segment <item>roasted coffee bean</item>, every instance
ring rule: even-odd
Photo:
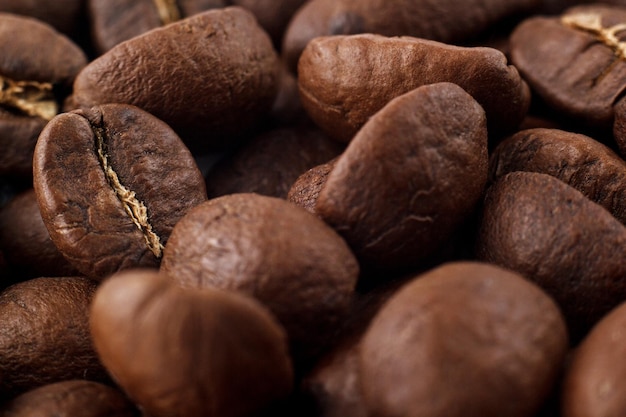
[[[473,98],[458,86],[450,83],[439,83],[421,87],[392,100],[363,126],[336,163],[318,197],[315,208],[317,214],[344,237],[362,264],[379,269],[398,269],[415,267],[435,253],[468,217],[481,197],[487,178],[488,160],[485,112]]]
[[[258,25],[250,12],[237,6],[201,13],[136,37],[115,47],[89,64],[79,73],[74,84],[73,104],[79,107],[87,107],[107,103],[125,103],[137,106],[151,113],[168,124],[186,141],[187,145],[201,148],[214,146],[225,147],[232,144],[233,137],[249,131],[262,116],[268,113],[275,98],[278,87],[279,61],[268,36]]]
[[[448,263],[416,277],[391,297],[374,318],[363,339],[359,355],[359,365],[363,395],[369,414],[382,417],[401,416],[411,417],[460,416],[466,417],[507,416],[530,417],[539,409],[555,382],[567,350],[568,340],[565,323],[556,303],[543,291],[520,275],[491,265],[471,262]]]
[[[139,412],[123,393],[114,388],[97,382],[82,380],[69,380],[46,385],[27,392],[0,407],[0,414],[4,417],[62,417],[67,416],[96,417],[139,417]]]
[[[311,213],[317,215],[315,207],[320,193],[330,173],[337,162],[338,158],[334,158],[328,162],[312,168],[298,177],[291,187],[287,196],[287,200],[305,209]]]
[[[177,21],[182,19],[211,9],[225,7],[228,2],[221,0],[117,0],[110,1],[93,0],[87,1],[91,23],[94,44],[99,52],[103,53],[124,41],[140,35],[148,31]]]
[[[150,270],[133,270],[120,272],[107,280],[99,287],[91,308],[91,330],[95,346],[104,364],[127,394],[149,415],[155,417],[243,417],[252,415],[289,394],[292,388],[293,376],[285,333],[268,311],[255,301],[239,294],[213,289],[181,289],[166,277]]]
[[[212,287],[243,292],[257,299],[269,308],[287,330],[293,353],[297,360],[305,362],[318,355],[327,347],[334,332],[347,314],[359,272],[357,261],[341,237],[319,219],[303,210],[281,199],[253,194],[234,194],[210,200],[193,209],[178,222],[165,249],[161,270],[185,287],[192,288]]]
[[[622,359],[626,353],[626,334],[624,330],[626,323],[626,304],[621,304],[611,311],[596,324],[590,333],[575,350],[563,384],[562,395],[562,417],[606,417],[620,415],[626,407],[626,400],[623,395],[626,385],[626,368]]]
[[[76,276],[81,274],[72,267],[59,251],[51,240],[47,229],[43,222],[35,194],[32,188],[12,198],[6,206],[0,209],[0,247],[8,263],[21,279],[45,276],[51,277],[56,276]]]
[[[71,278],[39,278],[15,284],[0,293],[0,396],[10,397],[47,384],[72,379],[82,379],[100,381],[108,381],[107,373],[100,363],[91,343],[89,328],[89,307],[97,284],[85,278]]]
[[[332,140],[317,128],[282,128],[272,130],[254,138],[245,144],[233,154],[224,158],[211,169],[206,176],[207,192],[209,198],[236,193],[253,193],[282,198],[286,198],[290,188],[297,178],[308,169],[325,162],[339,155],[343,150],[343,146]]]
[[[537,172],[551,175],[573,187],[591,200],[602,206],[626,225],[626,162],[606,146],[587,136],[555,129],[531,129],[518,132],[498,145],[490,157],[490,166],[489,181],[493,182],[510,172],[519,171]]]
[[[23,0],[3,0],[0,4],[0,12],[26,16],[45,22],[61,32],[72,35],[77,28],[81,14],[84,0],[59,0],[55,1]],[[37,53],[45,53],[45,48],[40,48]],[[33,36],[27,30],[22,32],[28,36]]]
[[[626,228],[604,208],[588,199],[578,191],[559,180],[546,174],[527,172],[513,172],[501,178],[487,190],[477,243],[477,258],[516,271],[541,286],[557,301],[567,320],[572,340],[577,341],[606,313],[626,299],[626,263],[622,262],[626,254]]]
[[[529,84],[534,93],[541,97],[550,107],[573,120],[583,122],[588,125],[608,128],[612,126],[614,115],[614,105],[622,97],[626,80],[626,58],[623,41],[626,37],[623,25],[626,21],[626,8],[606,5],[588,5],[569,9],[560,16],[538,16],[527,19],[516,28],[511,37],[511,60]]]
[[[300,54],[309,42],[316,37],[331,35],[344,35],[363,33],[375,33],[386,36],[412,36],[450,43],[454,43],[477,35],[498,21],[506,17],[526,12],[537,7],[541,2],[537,0],[476,0],[466,1],[461,8],[455,0],[436,1],[428,0],[411,1],[401,0],[311,0],[298,10],[287,27],[283,43],[283,54],[291,69],[295,71]]]
[[[251,11],[255,16],[259,23],[268,33],[272,39],[276,47],[280,48],[283,35],[290,20],[295,13],[307,0],[231,0],[231,4],[243,7]]]
[[[148,113],[134,106],[111,104],[59,115],[48,124],[40,136],[35,152],[34,169],[35,189],[43,220],[55,245],[73,266],[87,276],[100,279],[120,269],[142,266],[157,267],[169,235],[176,222],[192,207],[206,200],[204,180],[191,154],[178,137],[166,124]]]
[[[38,135],[47,122],[55,116],[58,112],[63,90],[71,86],[75,76],[87,63],[87,58],[80,48],[49,25],[32,18],[4,13],[0,13],[0,150],[0,175],[16,175],[29,178],[32,176],[32,164],[33,152]]]
[[[392,99],[420,86],[440,82],[449,82],[457,84],[470,94],[485,109],[490,134],[495,135],[502,132],[514,130],[524,117],[530,102],[529,90],[515,68],[507,64],[506,57],[499,51],[489,48],[463,48],[417,38],[403,37],[387,37],[369,34],[361,35],[321,37],[311,41],[302,53],[298,68],[298,80],[303,106],[312,119],[331,136],[342,141],[349,141],[368,119]]]

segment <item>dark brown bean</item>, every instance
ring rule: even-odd
[[[100,279],[120,269],[142,266],[158,266],[169,235],[176,222],[192,207],[206,200],[204,179],[191,154],[178,137],[166,124],[148,113],[133,106],[112,104],[61,114],[51,121],[42,132],[35,151],[34,168],[35,189],[43,220],[56,247],[73,266],[87,276]]]

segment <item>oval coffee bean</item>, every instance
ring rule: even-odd
[[[35,152],[34,167],[35,189],[43,220],[55,245],[74,267],[89,277],[100,279],[120,269],[141,266],[158,266],[169,235],[176,222],[192,207],[206,200],[204,179],[191,154],[176,134],[163,122],[146,112],[134,106],[111,104],[59,115],[48,124],[40,136]]]
[[[614,105],[623,94],[626,83],[626,57],[623,46],[626,33],[623,28],[626,18],[626,8],[617,6],[599,5],[586,5],[569,9],[560,16],[540,16],[529,18],[519,25],[511,35],[511,60],[519,70],[534,92],[553,108],[575,120],[579,120],[591,125],[605,127],[612,126],[614,114]]]
[[[343,149],[341,145],[331,139],[317,128],[288,128],[284,127],[268,131],[248,141],[232,154],[223,158],[213,166],[206,176],[207,192],[209,199],[229,194],[240,193],[253,193],[282,198],[286,198],[289,189],[297,178],[304,172],[312,167],[325,162],[339,155]]]
[[[99,381],[108,381],[108,377],[93,348],[89,331],[89,307],[96,289],[96,283],[85,278],[69,278],[39,278],[15,284],[0,293],[0,396],[10,397],[47,384],[72,379],[85,379]]]
[[[445,264],[419,276],[402,287],[382,308],[374,318],[362,341],[359,362],[363,395],[370,415],[385,417],[399,416],[410,417],[484,417],[489,416],[528,417],[534,415],[550,392],[556,380],[568,346],[566,327],[562,315],[553,300],[539,288],[519,275],[492,265],[469,262]]]
[[[606,146],[587,136],[555,129],[544,129],[538,128],[518,132],[500,143],[493,151],[490,158],[490,172],[489,181],[493,182],[510,172],[519,171],[537,172],[551,175],[566,183],[579,191],[589,199],[604,207],[620,221],[626,225],[626,162]]]
[[[626,326],[626,304],[621,304],[601,319],[574,352],[571,364],[568,368],[565,377],[562,390],[562,417],[607,417],[620,415],[626,407],[626,400],[623,395],[626,385],[626,367],[623,360],[626,350],[626,334],[623,330]]]
[[[437,251],[471,213],[482,194],[486,182],[488,165],[486,120],[484,111],[474,99],[458,86],[450,83],[441,83],[420,87],[394,99],[366,123],[339,158],[320,193],[315,208],[318,215],[342,235],[363,264],[382,269],[396,269],[414,267]]]
[[[287,200],[303,208],[312,214],[317,215],[315,206],[320,193],[329,175],[339,158],[334,158],[328,162],[317,166],[310,169],[298,177],[291,187],[287,196]]]
[[[524,118],[530,102],[528,87],[514,67],[508,64],[504,54],[492,48],[464,48],[412,37],[387,37],[369,34],[362,35],[321,37],[311,41],[303,51],[298,67],[298,83],[303,106],[312,119],[331,136],[342,141],[349,141],[368,119],[394,98],[421,86],[441,82],[456,83],[472,96],[485,109],[490,135],[514,130]]]
[[[198,290],[181,289],[165,276],[151,270],[134,270],[121,272],[106,280],[98,289],[91,308],[91,331],[95,346],[104,364],[127,394],[151,417],[244,417],[253,415],[274,402],[287,396],[292,389],[293,377],[285,333],[267,310],[253,300],[235,293],[212,289]]]
[[[94,45],[99,52],[103,53],[124,41],[140,35],[150,30],[163,26],[204,11],[215,8],[225,7],[227,2],[223,0],[116,0],[112,1],[88,0],[88,5]]]
[[[31,179],[33,151],[39,134],[47,122],[58,113],[60,103],[64,98],[65,91],[70,87],[76,75],[87,63],[87,59],[82,50],[69,39],[47,24],[32,18],[4,13],[0,13],[0,150],[0,175],[20,176]]]
[[[144,109],[170,125],[188,144],[199,148],[230,145],[233,136],[240,135],[252,128],[259,118],[269,111],[277,93],[279,77],[279,61],[268,35],[259,27],[251,13],[240,7],[230,7],[201,13],[136,37],[115,47],[86,66],[78,75],[74,84],[73,103],[80,108],[106,103],[128,103]]]
[[[284,36],[282,51],[285,59],[294,72],[302,51],[311,40],[319,36],[366,33],[376,33],[386,36],[411,36],[449,43],[459,42],[475,36],[502,19],[532,10],[541,3],[537,0],[469,0],[464,2],[462,8],[456,0],[412,0],[311,0],[302,6],[293,17]]]
[[[321,220],[284,200],[255,194],[234,194],[210,200],[192,210],[178,222],[165,249],[161,270],[185,287],[200,288],[212,287],[240,291],[257,299],[269,308],[287,330],[296,360],[309,360],[329,344],[332,334],[343,321],[349,308],[359,272],[357,261],[341,237]]]
[[[122,392],[114,388],[97,382],[81,380],[69,380],[42,386],[21,395],[0,407],[0,414],[4,417],[62,417],[67,416],[96,417],[134,417],[138,415],[138,411]]]
[[[45,276],[51,277],[56,276],[73,276],[80,275],[61,254],[50,238],[49,233],[42,219],[34,190],[29,189],[11,199],[5,207],[0,208],[0,249],[4,254],[7,261],[21,276],[31,278]]]
[[[503,177],[488,189],[485,199],[480,228],[476,245],[478,258],[517,272],[538,284],[554,297],[563,311],[573,340],[578,340],[607,312],[626,299],[626,263],[622,262],[626,255],[626,228],[606,210],[585,197],[578,191],[559,180],[546,174],[526,172],[513,172]]]

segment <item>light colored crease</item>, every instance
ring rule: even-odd
[[[156,7],[162,24],[165,25],[175,22],[181,19],[181,13],[179,8],[178,8],[176,0],[153,0]]]
[[[103,169],[106,178],[122,204],[126,212],[143,235],[146,244],[157,259],[161,258],[164,247],[161,243],[159,237],[153,230],[148,218],[147,209],[144,203],[137,198],[135,192],[130,190],[121,183],[117,174],[109,162],[108,155],[106,151],[105,135],[103,129],[96,126],[92,126],[96,137],[96,148],[99,160]]]
[[[626,60],[626,42],[620,41],[617,35],[620,32],[626,31],[626,23],[622,23],[609,27],[602,26],[602,16],[598,13],[592,13],[578,13],[562,16],[561,23],[568,27],[586,32],[595,36],[597,40],[601,42],[612,49],[614,53],[619,59]]]
[[[38,117],[48,121],[58,114],[58,105],[54,98],[52,84],[33,81],[17,81],[0,75],[0,106],[4,106],[9,107],[29,116]]]

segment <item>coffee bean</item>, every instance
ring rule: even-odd
[[[563,402],[562,413],[563,417],[606,417],[621,413],[625,406],[622,394],[623,390],[626,385],[626,372],[622,359],[626,353],[624,327],[626,323],[626,304],[621,304],[606,315],[601,321],[596,324],[590,333],[575,351],[564,380],[562,394]]]
[[[252,14],[238,6],[204,12],[149,32],[118,45],[90,63],[79,73],[74,84],[73,102],[81,108],[107,103],[126,103],[142,108],[169,124],[188,144],[201,148],[231,146],[234,137],[250,130],[262,115],[267,114],[275,98],[278,86],[278,58],[267,35],[257,24]]]
[[[43,222],[35,194],[32,188],[16,196],[4,207],[0,209],[0,248],[3,252],[6,259],[13,269],[22,279],[46,276],[50,277],[57,276],[77,276],[81,274],[67,262],[51,240],[48,231]]]
[[[104,53],[120,43],[154,29],[182,19],[211,9],[225,7],[227,2],[223,0],[188,0],[184,1],[168,0],[120,0],[110,1],[88,0],[88,5],[94,43],[99,53]]]
[[[164,254],[161,270],[183,286],[191,288],[218,288],[243,292],[257,299],[269,308],[287,330],[295,358],[304,362],[318,355],[327,347],[334,332],[347,314],[358,275],[359,268],[355,258],[341,237],[319,219],[281,199],[251,194],[233,194],[210,200],[190,211],[174,228]]]
[[[476,0],[466,1],[462,8],[453,0],[435,2],[427,0],[416,1],[394,0],[381,1],[371,0],[311,0],[299,9],[290,22],[283,39],[283,55],[290,68],[295,71],[300,54],[311,40],[321,36],[366,33],[375,33],[386,36],[410,36],[452,43],[477,35],[498,21],[506,17],[526,12],[535,8],[541,3],[537,0]]]
[[[133,270],[121,272],[110,278],[99,287],[91,308],[91,331],[95,346],[103,363],[128,395],[148,414],[155,417],[175,416],[240,417],[252,415],[289,394],[292,388],[292,370],[284,331],[269,312],[253,300],[238,294],[213,289],[197,290],[183,290],[166,277],[151,270]]]
[[[478,103],[458,86],[450,83],[439,83],[418,88],[393,100],[367,122],[338,159],[319,195],[315,207],[316,213],[344,237],[363,265],[375,268],[389,270],[414,267],[435,253],[471,213],[482,194],[487,178],[487,137],[485,113]]]
[[[60,0],[53,2],[46,2],[15,0],[3,0],[0,6],[0,12],[8,13],[31,17],[44,22],[52,26],[57,30],[66,34],[73,34],[78,25],[78,19],[82,18],[81,11],[83,4],[83,0]],[[46,50],[43,48],[37,51],[42,54]],[[33,35],[25,30],[29,37]]]
[[[491,155],[489,181],[493,182],[510,172],[517,171],[537,172],[551,175],[573,187],[591,200],[602,206],[626,225],[626,162],[606,146],[587,136],[555,129],[532,129],[518,132],[498,145]]]
[[[528,88],[514,67],[507,65],[506,57],[499,51],[489,48],[462,48],[431,41],[407,37],[386,37],[368,34],[348,36],[337,36],[317,38],[309,43],[302,54],[298,65],[299,85],[303,106],[312,119],[331,136],[342,141],[349,141],[368,119],[387,104],[392,99],[423,85],[444,82],[456,83],[471,95],[485,110],[491,135],[515,129],[526,113],[530,98]]]
[[[60,278],[39,278],[15,284],[0,293],[0,392],[0,396],[10,397],[47,384],[72,379],[82,379],[100,381],[108,381],[108,377],[93,348],[89,334],[88,311],[97,284],[85,278]]]
[[[207,193],[210,198],[237,193],[254,193],[286,199],[289,189],[300,174],[314,166],[332,159],[342,152],[343,146],[332,140],[317,128],[282,128],[269,131],[252,139],[231,155],[222,159],[207,173]]]
[[[34,170],[35,189],[44,222],[55,245],[74,267],[89,277],[100,279],[121,269],[142,266],[157,267],[169,235],[176,222],[192,207],[206,200],[204,180],[192,156],[176,134],[162,121],[134,106],[111,104],[59,115],[48,124],[41,135],[35,151]]]
[[[49,417],[79,415],[83,417],[131,417],[139,415],[138,411],[122,392],[111,387],[97,382],[81,380],[69,380],[46,385],[27,392],[9,402],[0,408],[0,412],[5,417]]]
[[[588,5],[569,9],[560,16],[540,16],[527,19],[517,27],[511,36],[511,59],[535,93],[554,109],[574,120],[593,126],[611,128],[613,121],[615,104],[621,96],[626,78],[626,62],[623,53],[623,40],[626,33],[620,25],[626,21],[626,9],[618,6],[598,5]]]
[[[265,29],[272,39],[277,49],[280,47],[284,31],[292,17],[299,8],[307,2],[307,0],[231,0],[233,5],[244,7],[253,13],[261,26]]]
[[[605,209],[586,198],[578,191],[559,180],[546,174],[526,172],[513,172],[501,178],[487,190],[477,244],[477,258],[516,271],[539,285],[557,301],[566,318],[572,340],[579,341],[602,316],[626,298],[626,265],[622,260],[626,254],[626,228]]]
[[[374,318],[362,341],[359,357],[362,391],[369,415],[385,416],[532,416],[547,397],[556,379],[567,348],[567,333],[563,318],[555,302],[538,287],[517,274],[491,265],[472,262],[448,263],[416,277],[391,297]]]
[[[291,187],[287,196],[287,200],[305,209],[311,213],[317,215],[315,206],[320,193],[330,173],[337,162],[338,158],[334,158],[328,162],[317,166],[310,169],[298,177]]]
[[[32,164],[33,152],[37,138],[44,125],[59,112],[59,103],[64,99],[63,90],[69,87],[77,74],[87,63],[87,58],[80,48],[69,39],[47,24],[32,18],[4,13],[0,13],[0,147],[0,175],[17,175],[28,178],[32,177]]]

